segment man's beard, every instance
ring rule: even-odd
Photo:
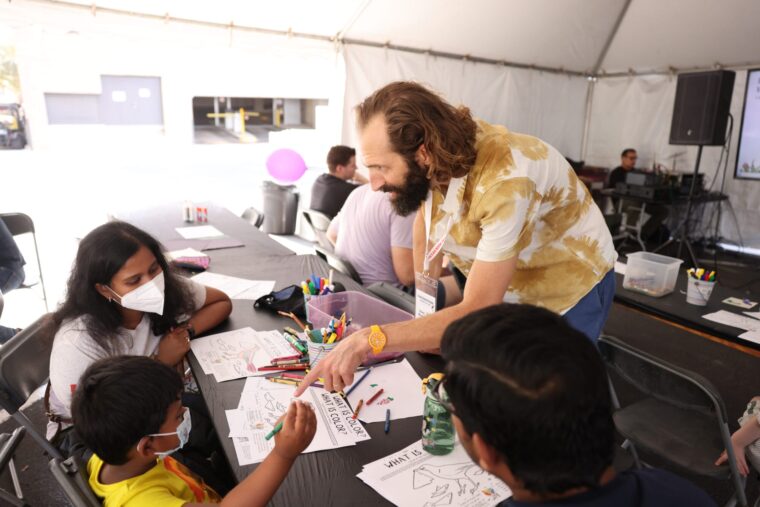
[[[396,192],[395,198],[391,197],[391,203],[395,211],[401,216],[405,217],[418,210],[422,203],[426,198],[430,187],[430,183],[426,176],[426,172],[415,160],[409,163],[409,169],[403,186],[384,185],[379,189],[385,192]]]

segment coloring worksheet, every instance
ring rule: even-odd
[[[293,355],[294,351],[289,344],[278,331],[254,331],[251,327],[212,335],[192,340],[190,345],[205,374],[213,374],[218,382],[257,375],[270,374],[272,370],[258,371],[258,367],[269,366],[273,358]]]
[[[203,285],[219,289],[232,299],[244,299],[255,300],[269,293],[274,289],[275,281],[266,281],[252,280],[236,277],[214,273],[206,271],[198,274],[192,277],[193,280]]]
[[[359,419],[367,423],[385,421],[386,409],[390,409],[391,420],[419,416],[423,414],[425,396],[421,390],[421,380],[406,358],[402,361],[373,367],[368,376],[359,383],[356,388],[348,396],[348,400],[352,407],[356,407],[360,399],[364,399],[364,403],[359,414]],[[354,377],[354,382],[358,382],[364,372],[357,372]],[[382,393],[370,403],[367,402],[381,389]],[[344,390],[348,391],[350,385]]]
[[[511,490],[497,478],[487,473],[471,460],[459,442],[450,454],[442,456],[431,455],[422,449],[421,440],[413,444],[398,452],[364,466],[363,471],[357,476],[389,501],[400,507],[416,507],[453,506],[482,507],[495,505],[511,496]]]
[[[225,411],[230,428],[229,437],[233,439],[239,464],[243,465],[261,462],[274,446],[274,439],[265,440],[265,436],[272,430],[280,416],[286,412],[296,387],[273,383],[259,377],[247,378],[238,409]],[[317,420],[317,431],[311,444],[305,449],[304,453],[313,452],[353,445],[370,437],[360,422],[351,418],[352,412],[345,402],[339,395],[326,392],[322,389],[310,387],[301,397],[302,401],[307,401],[314,407]]]

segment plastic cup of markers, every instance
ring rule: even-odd
[[[317,365],[319,361],[323,359],[328,353],[338,345],[337,341],[331,344],[312,342],[314,341],[309,340],[307,345],[308,349],[310,367],[313,368]]]
[[[705,306],[708,302],[715,285],[716,281],[709,281],[699,280],[689,276],[688,280],[686,298],[687,303],[700,306]]]

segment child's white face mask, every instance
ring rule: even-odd
[[[184,447],[188,441],[192,425],[190,412],[188,408],[185,408],[183,415],[183,419],[177,427],[175,432],[151,434],[146,436],[167,436],[176,434],[179,439],[179,446],[170,450],[155,453],[157,457],[164,458]]]
[[[140,311],[162,315],[164,306],[164,296],[165,282],[163,271],[152,279],[122,296],[120,296],[109,286],[105,286],[115,295],[119,298],[118,301],[122,307]]]

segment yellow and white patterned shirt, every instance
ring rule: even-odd
[[[558,313],[565,313],[583,297],[612,269],[617,256],[612,239],[601,212],[586,187],[577,177],[565,158],[554,148],[535,137],[511,132],[504,127],[479,121],[476,140],[477,160],[459,190],[457,198],[461,211],[442,247],[457,268],[467,276],[474,260],[493,262],[507,260],[517,255],[517,267],[503,301],[525,303],[547,308]],[[431,243],[444,235],[448,216],[441,208],[445,196],[437,189],[433,194]]]

